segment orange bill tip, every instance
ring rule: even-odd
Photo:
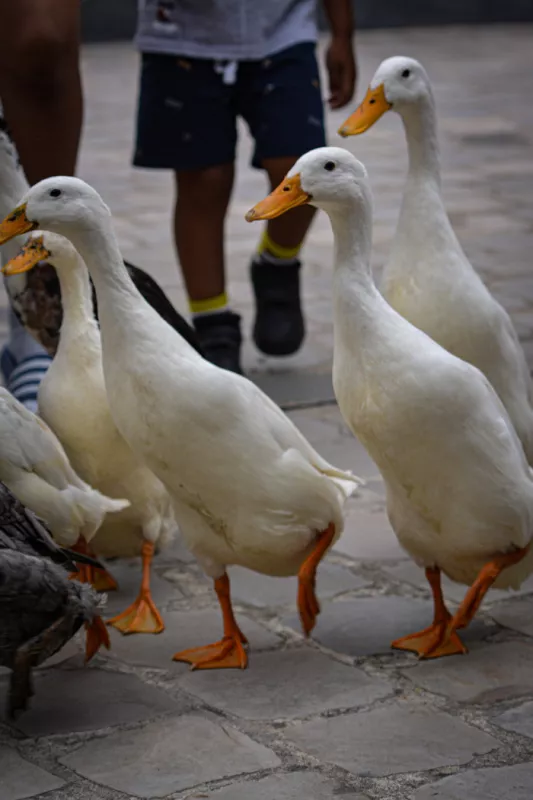
[[[302,189],[301,185],[300,174],[295,175],[284,179],[280,185],[263,200],[258,203],[246,214],[245,218],[249,222],[272,219],[281,215],[291,209],[307,203],[311,200],[311,196]]]

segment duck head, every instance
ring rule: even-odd
[[[38,229],[61,233],[66,226],[86,227],[88,221],[95,216],[110,216],[110,212],[96,191],[85,182],[77,178],[57,176],[40,181],[28,190],[20,203],[0,224],[0,245],[19,235]]]
[[[24,273],[30,270],[42,261],[46,261],[56,268],[60,269],[67,268],[76,261],[76,250],[69,240],[58,234],[47,231],[33,231],[17,255],[6,263],[2,269],[3,273],[8,276]]]
[[[431,89],[428,77],[422,65],[415,59],[399,56],[386,59],[381,63],[373,77],[365,97],[358,107],[339,129],[338,133],[344,137],[361,134],[367,130],[388,110],[393,110],[401,114],[405,113],[412,107],[417,105],[423,100],[431,96]]]
[[[368,177],[365,167],[349,151],[336,147],[322,147],[310,151],[299,159],[279,186],[263,200],[256,204],[246,215],[247,222],[272,219],[299,205],[308,203],[329,212],[348,201],[356,202],[369,198]]]

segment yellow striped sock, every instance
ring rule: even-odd
[[[189,299],[189,309],[192,314],[208,313],[221,310],[228,306],[228,300],[226,292],[219,294],[219,295],[201,300],[193,300]]]
[[[294,247],[289,248],[279,245],[273,241],[268,232],[266,227],[258,247],[258,254],[268,253],[276,258],[284,260],[291,260],[297,257],[301,249],[302,243]]]

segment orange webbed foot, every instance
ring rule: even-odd
[[[245,646],[248,642],[242,633],[238,630],[230,636],[226,636],[218,642],[201,647],[188,649],[177,653],[173,656],[173,660],[191,664],[191,669],[216,669],[233,668],[246,669],[248,662]]]
[[[107,624],[112,626],[126,635],[136,633],[144,633],[157,634],[162,632],[165,628],[163,620],[149,592],[147,593],[141,591],[139,597],[125,610],[111,619],[107,620]]]
[[[468,652],[467,648],[462,642],[458,635],[455,631],[448,631],[447,627],[445,623],[436,623],[417,633],[402,637],[392,642],[391,647],[397,649],[415,652],[422,659],[436,658],[443,656],[459,654],[464,654]]]

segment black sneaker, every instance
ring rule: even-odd
[[[275,356],[284,356],[293,354],[301,347],[305,334],[304,320],[301,308],[299,279],[300,261],[285,266],[272,264],[256,258],[252,260],[250,270],[256,305],[256,315],[253,331],[253,338],[257,348],[265,354]]]
[[[240,363],[240,349],[242,340],[240,326],[240,316],[232,311],[223,311],[219,313],[214,313],[196,318],[193,323],[204,357],[209,361],[219,367],[239,374],[243,374]]]

